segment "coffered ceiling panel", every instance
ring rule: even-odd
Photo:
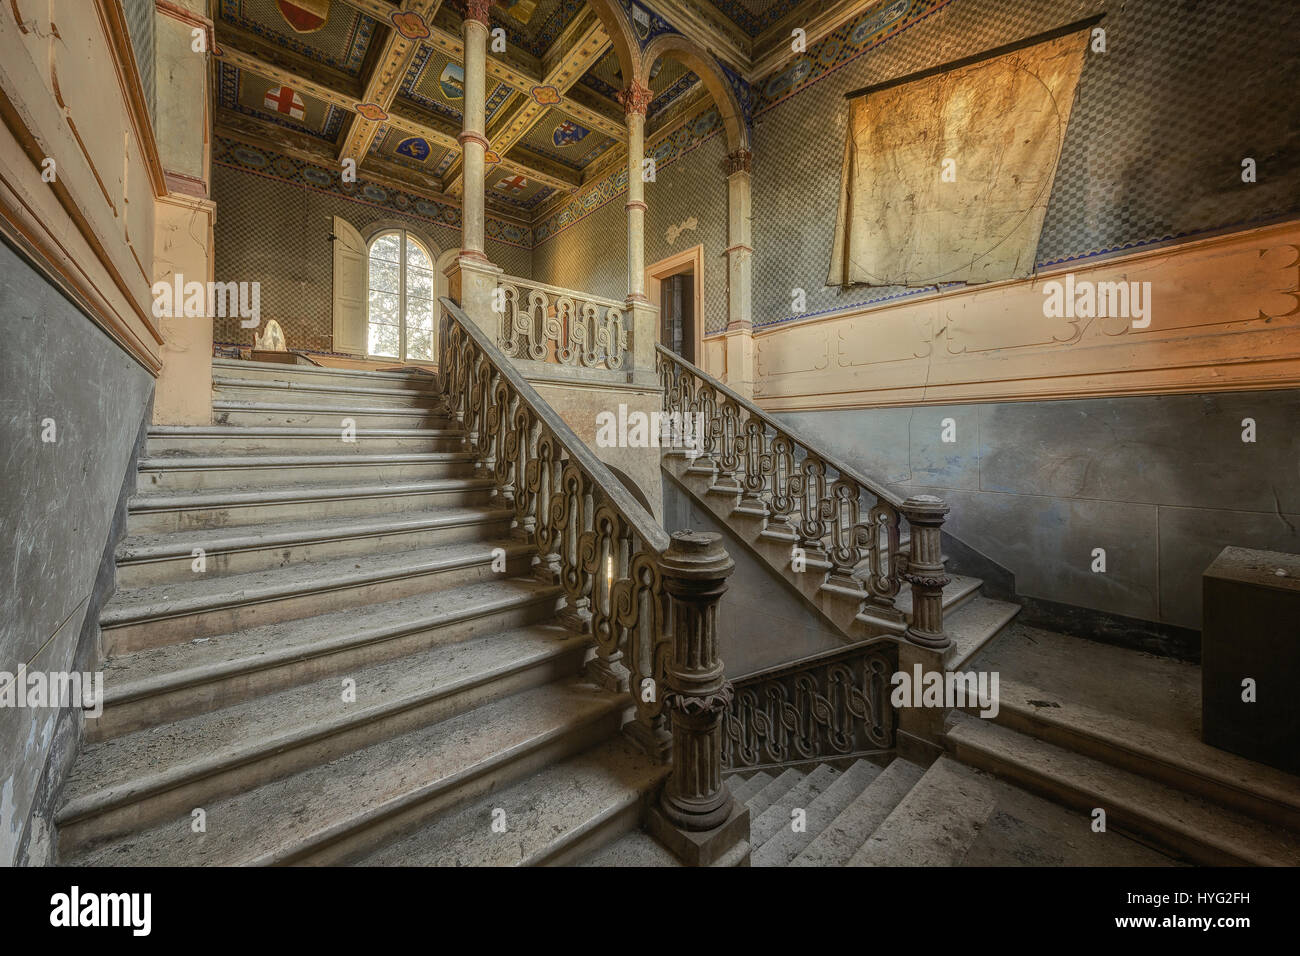
[[[220,105],[239,113],[255,117],[283,127],[307,133],[333,143],[350,112],[302,93],[291,86],[221,63],[220,68],[218,98]]]
[[[582,169],[616,143],[614,139],[599,132],[589,130],[577,121],[559,109],[553,108],[545,112],[541,119],[521,141],[525,147],[577,170]]]
[[[341,0],[299,0],[220,0],[219,15],[221,20],[248,31],[291,52],[308,58],[354,76],[359,75],[367,51],[379,26],[378,21]]]
[[[418,105],[436,112],[456,122],[461,123],[464,97],[464,73],[462,65],[445,54],[423,44],[411,63],[399,92],[400,96]],[[487,117],[490,122],[508,99],[512,91],[506,84],[488,82]]]

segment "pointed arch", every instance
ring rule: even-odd
[[[666,34],[653,39],[641,53],[641,67],[637,80],[647,86],[649,82],[649,72],[654,62],[663,55],[680,61],[699,77],[709,92],[722,117],[726,131],[729,151],[750,150],[749,131],[743,108],[726,76],[713,56],[693,41],[679,34]]]

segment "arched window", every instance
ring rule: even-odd
[[[369,246],[367,295],[368,309],[368,354],[414,362],[433,362],[434,275],[432,258],[422,244],[406,231],[398,229],[382,233],[372,239]]]

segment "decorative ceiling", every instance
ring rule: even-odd
[[[779,21],[794,10],[799,4],[800,0],[702,0],[723,14],[751,38],[757,37],[761,32]]]
[[[333,142],[337,137],[348,115],[347,111],[295,90],[290,87],[224,63],[220,65],[218,99],[219,105],[240,114],[254,117],[277,126],[306,133],[327,142]]]
[[[275,0],[220,0],[220,16],[222,20],[293,52],[353,76],[358,76],[367,51],[380,25],[378,21],[345,3],[330,3],[326,5],[327,17],[321,26],[303,34],[293,27],[293,22],[307,27],[310,22],[304,22],[310,5],[283,4],[288,16],[283,13]]]
[[[217,0],[217,122],[224,132],[259,150],[284,152],[325,169],[347,157],[358,159],[359,176],[388,188],[420,188],[453,202],[461,184],[459,135],[463,108],[462,22],[465,0],[222,0]],[[490,205],[528,220],[547,199],[576,193],[593,162],[622,148],[626,134],[617,95],[625,84],[606,29],[585,0],[496,0],[491,9],[493,25],[527,55],[494,57],[487,93],[489,152],[488,197]],[[699,78],[677,60],[663,59],[651,68],[649,120],[662,115],[699,89]],[[754,23],[779,18],[793,5],[789,0],[734,0],[713,4],[749,31]],[[673,27],[657,13],[656,0],[618,0],[637,22],[639,44]],[[708,0],[680,0],[688,6],[706,4]]]

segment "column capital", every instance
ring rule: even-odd
[[[465,21],[474,21],[490,28],[490,10],[493,0],[467,0],[467,5],[465,17]]]
[[[645,115],[649,105],[653,98],[653,92],[648,88],[640,85],[636,81],[632,81],[629,86],[617,94],[618,101],[627,115]]]
[[[742,148],[728,154],[727,159],[727,174],[731,175],[739,172],[743,172],[747,173],[751,172],[752,162],[752,151],[748,149]]]

